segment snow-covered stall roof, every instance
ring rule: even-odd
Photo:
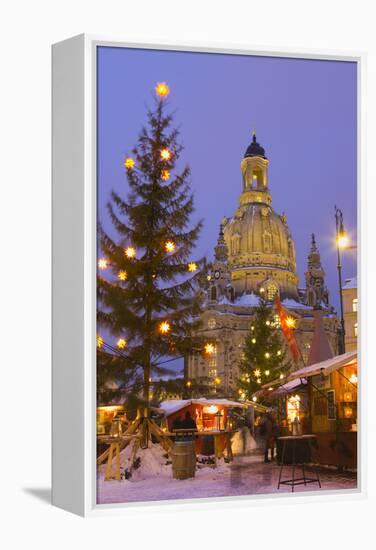
[[[208,406],[212,405],[229,407],[248,408],[248,405],[234,401],[229,400],[225,399],[216,399],[196,398],[198,399],[168,400],[161,402],[159,409],[163,410],[167,417],[168,416],[180,410],[189,405],[194,404],[206,405]]]
[[[353,277],[345,280],[345,284],[342,287],[343,290],[350,289],[357,289],[357,277]]]
[[[298,379],[303,378],[309,377],[321,374],[328,375],[332,372],[340,368],[356,364],[357,360],[357,351],[352,351],[339,355],[318,363],[313,364],[293,372],[288,376],[288,380],[293,381]]]

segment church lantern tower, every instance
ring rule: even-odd
[[[321,263],[320,254],[316,244],[315,235],[312,233],[311,244],[311,248],[308,257],[308,263],[307,270],[305,274],[306,286],[306,304],[315,308],[328,307],[329,303],[328,291],[325,285],[325,273]]]
[[[276,293],[280,295],[282,300],[286,298],[299,301],[295,249],[293,240],[287,224],[286,214],[278,215],[272,207],[272,197],[269,189],[268,170],[269,162],[265,154],[265,150],[257,141],[255,132],[252,139],[241,161],[242,188],[239,200],[239,205],[232,218],[225,220],[224,231],[224,238],[228,248],[228,257],[235,297],[240,297],[244,295],[262,295],[269,300],[273,300]]]

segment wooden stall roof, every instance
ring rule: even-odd
[[[247,409],[250,405],[243,403],[238,402],[225,399],[214,399],[199,398],[195,399],[175,400],[168,400],[164,401],[160,404],[159,409],[161,410],[168,416],[180,410],[189,405],[194,404],[205,406],[209,406],[213,405],[218,406],[222,406],[230,408],[242,408]]]

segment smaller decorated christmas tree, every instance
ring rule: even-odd
[[[270,381],[281,380],[281,384],[290,368],[290,362],[286,356],[286,352],[283,341],[283,337],[278,316],[268,302],[262,298],[260,298],[259,304],[255,311],[255,316],[251,323],[247,337],[246,337],[244,349],[239,366],[240,374],[238,381],[238,394],[241,398],[250,400],[254,394]]]

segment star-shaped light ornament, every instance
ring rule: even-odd
[[[188,265],[188,270],[189,272],[193,272],[197,271],[197,264],[194,262],[190,262]]]
[[[162,334],[167,334],[170,330],[171,329],[170,325],[168,321],[164,321],[159,324],[159,332]]]
[[[160,82],[156,84],[155,90],[156,94],[162,99],[165,98],[169,95],[170,91],[169,87],[166,82]]]
[[[124,165],[127,170],[130,170],[134,168],[135,164],[135,162],[133,158],[129,157],[127,157],[124,162]]]

